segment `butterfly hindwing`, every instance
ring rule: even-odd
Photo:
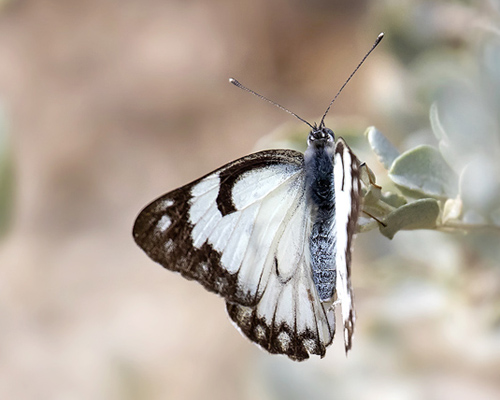
[[[227,302],[226,306],[230,317],[247,337],[271,353],[285,354],[295,360],[304,360],[311,354],[324,355],[327,347],[332,341],[335,329],[334,313],[330,303],[321,303],[311,277],[310,259],[308,241],[311,229],[311,220],[303,217],[310,214],[308,202],[302,197],[297,208],[285,226],[274,254],[274,260],[264,292],[258,303],[253,307]]]
[[[344,338],[346,353],[351,347],[355,318],[350,277],[351,251],[353,236],[356,230],[358,217],[360,211],[361,191],[360,182],[359,161],[343,139],[339,138],[336,143],[334,161],[334,171],[336,214],[336,267],[337,271],[336,286],[337,300],[340,304],[344,329]]]

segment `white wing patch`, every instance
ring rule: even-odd
[[[215,173],[202,180],[194,186],[191,191],[192,200],[190,205],[189,214],[189,222],[197,228],[196,236],[200,236],[199,240],[201,245],[206,237],[203,237],[203,233],[210,218],[217,218],[217,213],[213,212],[214,207],[218,213],[215,202],[218,194],[220,179],[217,173]],[[203,217],[205,221],[200,221]],[[198,247],[197,243],[194,245]]]
[[[344,339],[346,351],[350,349],[355,319],[355,313],[353,307],[353,299],[350,278],[350,261],[352,236],[356,227],[359,207],[360,188],[359,187],[359,168],[357,159],[342,139],[338,139],[335,152],[334,171],[336,206],[336,231],[337,237],[336,244],[337,248],[336,257],[336,268],[337,272],[336,283],[336,289],[337,299],[340,303],[344,330]]]
[[[208,192],[211,192],[213,188],[218,190],[220,184],[220,180],[219,173],[216,172],[209,175],[201,180],[192,187],[191,192],[192,198],[196,198],[203,195]]]
[[[171,224],[172,221],[168,215],[163,215],[159,221],[157,227],[161,232],[163,232],[167,230]]]
[[[272,192],[275,192],[278,187],[284,183],[296,177],[301,172],[294,168],[289,168],[283,165],[272,165],[256,172],[251,170],[241,175],[236,182],[232,191],[232,199],[237,210],[241,210],[256,202],[261,200]]]
[[[256,219],[259,209],[259,204],[255,204],[238,213],[234,213],[229,215],[224,218],[224,223],[228,216],[229,217],[235,220],[235,229],[233,229],[225,247],[221,247],[220,251],[222,252],[221,263],[223,267],[232,273],[237,273],[241,266],[245,253],[244,249],[248,248],[247,247],[253,232],[252,223]],[[214,234],[214,239],[217,237]]]
[[[345,252],[347,247],[347,226],[348,218],[351,208],[351,199],[350,194],[352,183],[348,169],[350,165],[350,157],[348,153],[346,154],[335,154],[335,167],[334,171],[335,177],[336,209],[337,241],[336,265],[337,267],[337,282],[336,289],[338,299],[341,301],[343,322],[347,319],[349,310],[352,305],[352,301],[347,284],[346,256]],[[344,163],[348,167],[344,168]],[[345,159],[342,161],[342,156]]]

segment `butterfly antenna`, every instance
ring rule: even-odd
[[[366,59],[377,46],[383,38],[384,37],[384,33],[380,33],[371,48],[366,54],[351,74],[342,86],[338,92],[330,103],[325,112],[323,116],[319,125],[321,127],[325,126],[324,125],[324,120],[330,109],[332,105],[347,84],[364,62]]]
[[[254,95],[261,99],[266,101],[273,105],[290,114],[306,124],[312,128],[310,129],[314,129],[316,128],[312,125],[310,123],[293,112],[289,110],[277,103],[254,91],[248,88],[243,85],[238,81],[230,77],[229,82],[231,83],[237,87]]]

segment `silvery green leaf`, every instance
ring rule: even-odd
[[[387,170],[390,169],[394,161],[400,154],[399,152],[379,130],[372,126],[373,127],[369,127],[365,133],[367,137],[369,143],[372,149],[378,157],[379,160],[384,166]]]
[[[390,239],[392,239],[397,232],[401,230],[432,229],[436,228],[436,222],[440,212],[440,207],[436,199],[426,198],[428,199],[421,199],[403,206],[395,210],[387,216],[384,222],[386,226],[380,226],[379,230],[382,234]]]
[[[401,206],[406,204],[407,202],[406,198],[396,193],[390,192],[386,192],[382,194],[382,200],[386,203],[396,208],[401,207]]]
[[[366,163],[362,163],[360,167],[360,178],[363,184],[367,187],[372,186],[370,185],[378,186],[376,183],[376,177],[372,170],[370,169]]]
[[[432,130],[435,136],[439,141],[446,140],[447,140],[447,135],[439,119],[438,108],[436,103],[433,103],[430,108],[430,111],[429,116]]]
[[[442,198],[452,198],[456,196],[458,192],[458,177],[445,161],[439,151],[433,147],[427,145],[423,145],[412,149],[404,153],[395,160],[389,172],[389,176],[394,183],[415,193],[416,196],[432,196]]]

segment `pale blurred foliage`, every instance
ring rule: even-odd
[[[8,123],[14,184],[13,219],[0,244],[0,399],[322,399],[500,399],[500,284],[498,237],[449,235],[426,231],[398,233],[392,242],[374,231],[358,236],[355,244],[353,278],[358,319],[352,352],[344,357],[341,332],[323,360],[315,359],[299,364],[263,352],[240,336],[227,319],[222,300],[150,261],[133,243],[130,229],[139,210],[153,198],[252,150],[257,140],[291,117],[233,88],[226,80],[230,75],[311,120],[317,117],[381,30],[388,36],[335,104],[328,125],[335,130],[358,133],[352,147],[383,179],[384,171],[361,147],[365,126],[375,124],[401,148],[429,142],[435,144],[428,117],[431,104],[435,101],[432,82],[437,75],[428,67],[447,52],[460,53],[472,64],[469,39],[488,22],[493,27],[500,18],[494,3],[391,1],[214,1],[13,0],[0,3],[0,95]]]

